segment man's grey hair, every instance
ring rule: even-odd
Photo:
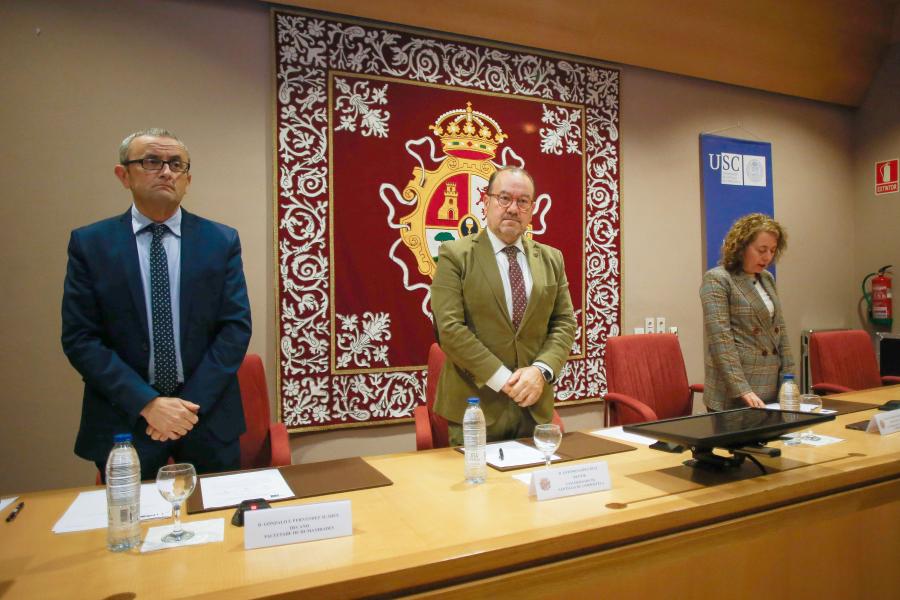
[[[128,160],[128,153],[130,146],[134,139],[144,136],[163,137],[174,139],[184,148],[185,152],[189,154],[187,147],[180,138],[168,130],[163,128],[149,128],[130,133],[121,143],[119,149],[119,160],[122,165]]]
[[[496,170],[490,177],[487,186],[487,192],[491,194],[494,182],[501,173],[507,172],[515,174],[522,174],[530,180],[533,190],[535,186],[533,178],[524,168],[515,166],[504,166]]]

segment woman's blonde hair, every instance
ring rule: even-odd
[[[723,241],[720,263],[726,270],[734,272],[742,268],[745,251],[747,247],[760,232],[767,232],[777,237],[777,244],[773,259],[773,263],[783,254],[787,246],[787,234],[781,225],[769,216],[761,213],[753,213],[744,216],[735,221]]]

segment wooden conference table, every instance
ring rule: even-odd
[[[230,525],[231,510],[186,516],[185,521],[218,517],[226,519],[225,542],[146,553],[112,554],[105,549],[105,530],[56,535],[50,529],[81,489],[23,494],[27,506],[13,523],[0,523],[0,598],[338,598],[416,594],[429,597],[517,597],[695,598],[717,596],[732,598],[896,598],[900,575],[900,434],[884,436],[846,429],[844,425],[871,417],[875,409],[843,415],[814,429],[818,432],[843,438],[847,441],[823,447],[783,447],[783,457],[763,461],[778,472],[742,479],[707,475],[680,465],[690,454],[668,454],[645,447],[596,459],[608,461],[613,484],[610,491],[540,502],[528,497],[526,487],[510,475],[490,469],[486,484],[471,488],[462,481],[462,455],[449,449],[371,457],[364,459],[393,481],[394,485],[291,502],[298,503],[351,499],[354,536],[250,551],[243,550],[243,530]],[[841,395],[837,398],[877,404],[900,396],[900,386]]]

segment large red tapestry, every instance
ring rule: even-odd
[[[278,321],[280,329],[278,391],[282,421],[296,430],[377,424],[412,417],[413,409],[424,402],[424,372],[428,347],[434,339],[429,302],[429,288],[440,243],[482,230],[486,222],[481,197],[491,173],[504,164],[526,167],[535,179],[537,199],[529,236],[562,250],[579,327],[570,358],[557,386],[558,402],[596,399],[606,390],[602,355],[607,338],[619,331],[619,198],[618,71],[596,65],[288,12],[274,11],[276,71]]]

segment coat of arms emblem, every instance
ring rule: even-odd
[[[509,147],[505,148],[500,161],[496,161],[498,148],[509,138],[497,121],[489,115],[473,109],[471,101],[465,107],[444,112],[428,127],[441,143],[443,156],[436,156],[433,137],[407,141],[406,150],[420,163],[413,168],[412,178],[400,194],[392,184],[381,185],[381,197],[390,210],[388,220],[390,226],[400,231],[400,241],[412,253],[419,273],[431,280],[435,272],[439,248],[442,243],[477,233],[487,225],[482,197],[491,176],[500,166],[511,163],[525,166],[520,157]],[[405,289],[428,288],[425,284],[411,284],[407,267],[397,255],[396,244],[391,249],[391,259],[403,268]],[[537,197],[535,219],[541,224],[550,204],[548,195]],[[392,223],[396,203],[412,207],[412,211]],[[427,155],[435,165],[434,169],[426,169],[424,157],[419,151],[426,146],[430,151]],[[427,296],[422,310],[428,315]],[[531,236],[533,230],[530,224],[526,235]]]

